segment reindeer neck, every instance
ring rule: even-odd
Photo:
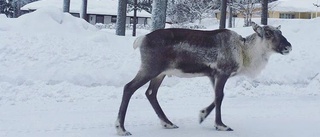
[[[250,35],[245,38],[243,47],[242,48],[243,66],[243,70],[245,74],[251,76],[249,77],[254,77],[261,72],[261,71],[266,65],[271,54],[267,48],[267,47],[266,43],[265,45],[263,39],[256,34],[255,33],[251,35]]]

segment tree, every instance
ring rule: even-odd
[[[137,10],[141,11],[142,10],[147,11],[145,12],[151,13],[152,11],[152,6],[153,0],[137,0]],[[128,11],[132,11],[134,8],[134,0],[128,0]]]
[[[137,17],[137,0],[134,0],[134,10],[133,8],[134,12],[133,23],[133,29],[132,36],[136,36],[136,31]]]
[[[23,14],[25,13],[20,10],[21,8],[22,7],[27,4],[35,1],[39,1],[37,0],[0,0],[0,12],[1,14],[5,14],[9,17],[18,17]]]
[[[0,14],[4,14],[8,17],[12,17],[14,13],[14,10],[12,6],[12,0],[0,0]]]
[[[167,1],[168,0],[155,0],[153,1],[152,18],[152,27],[151,25],[152,31],[159,29],[165,28],[166,17]]]
[[[278,0],[235,0],[230,6],[238,13],[243,15],[244,19],[244,26],[251,26],[251,21],[253,14],[256,14],[261,11],[254,10],[257,8],[257,3],[261,3],[262,4],[261,19],[261,24],[267,24],[268,13],[268,9],[272,8],[277,5],[273,5],[273,7],[269,7],[268,3],[271,2],[276,1]],[[263,4],[266,3],[268,4]]]
[[[227,27],[225,27],[226,23],[226,12],[227,4],[227,0],[221,0],[221,8],[220,23],[219,28],[222,29]]]
[[[233,20],[233,11],[232,6],[228,6],[229,10],[229,17],[228,24],[228,28],[232,28],[233,24],[232,26],[233,22],[232,24]],[[229,0],[229,5],[232,5],[233,0]]]
[[[214,13],[210,11],[213,11],[215,9],[216,5],[215,2],[217,1],[209,0],[184,0],[183,4],[185,5],[186,9],[188,9],[191,14],[197,19],[199,20],[199,24],[201,24],[202,19],[208,17],[209,15]]]
[[[81,8],[80,12],[81,10],[80,15],[80,17],[85,20],[88,21],[87,10],[87,2],[89,1],[85,0],[82,0],[82,4]]]
[[[185,23],[194,22],[195,20],[199,20],[199,24],[201,24],[202,19],[205,18],[209,17],[214,15],[214,10],[219,8],[220,6],[220,0],[169,0],[168,2],[167,17],[169,18],[171,22],[176,23]]]
[[[261,18],[261,24],[266,25],[267,25],[268,17],[268,0],[261,0],[262,9]]]
[[[233,2],[234,3],[230,6],[232,6],[232,8],[236,10],[244,16],[244,27],[251,26],[251,22],[253,21],[251,21],[253,14],[255,7],[256,9],[255,3],[259,2],[256,0],[241,0],[243,1]]]
[[[18,17],[25,13],[26,12],[24,12],[20,10],[21,8],[22,7],[27,4],[33,2],[38,1],[39,0],[10,0],[13,8],[14,13],[13,11],[13,17]]]
[[[70,0],[64,0],[63,3],[63,12],[69,12],[70,8]]]
[[[316,8],[316,13],[315,18],[319,17],[318,16],[318,9],[320,6],[318,3],[318,0],[317,3],[313,3],[313,4]]]
[[[194,18],[194,17],[186,5],[184,5],[181,1],[177,2],[174,0],[170,0],[168,3],[167,13],[167,18],[171,20],[169,21],[175,24],[183,23],[188,22],[193,22]]]
[[[125,36],[126,20],[127,6],[128,0],[119,0],[118,5],[117,21],[116,22],[116,35]]]

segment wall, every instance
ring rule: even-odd
[[[96,15],[93,15],[92,14],[88,15],[89,17],[89,23],[94,25],[95,24],[97,23],[97,19]],[[148,23],[148,19],[147,19],[143,17],[138,17],[138,24],[146,24]],[[111,21],[111,17],[110,15],[106,15],[105,17],[104,15],[104,24],[108,24],[112,23]],[[130,24],[130,17],[126,17],[126,24]]]
[[[104,24],[110,24],[111,22],[111,16],[104,16]]]
[[[300,19],[298,18],[303,19],[307,19],[314,18],[316,17],[316,13],[314,12],[310,13],[312,12],[283,12],[273,11],[269,11],[269,18],[280,18],[280,14],[282,13],[293,14],[295,15],[295,18]],[[320,17],[320,12],[318,12],[317,15],[317,17]]]
[[[96,15],[89,15],[89,23],[92,24],[96,24]]]

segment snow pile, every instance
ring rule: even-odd
[[[314,77],[310,78],[311,80],[311,82],[309,83],[307,88],[306,88],[309,94],[312,95],[319,95],[320,89],[320,76],[318,72]]]
[[[0,38],[4,44],[1,45],[0,78],[0,82],[7,82],[16,85],[20,85],[26,83],[34,83],[38,81],[44,82],[50,85],[65,82],[83,86],[99,86],[103,85],[121,87],[133,78],[139,68],[140,62],[139,50],[134,51],[132,47],[133,37],[119,37],[104,31],[105,30],[98,31],[91,25],[83,20],[61,12],[61,10],[56,8],[42,8],[30,14],[27,14],[17,19],[4,19],[4,22],[12,22],[7,28],[6,35],[1,35]],[[229,80],[227,88],[230,96],[239,95],[245,95],[254,96],[262,94],[280,94],[301,92],[311,83],[317,79],[314,79],[319,72],[319,68],[320,58],[317,52],[320,46],[319,41],[320,32],[308,33],[319,29],[320,18],[311,20],[295,20],[293,21],[271,20],[269,24],[277,26],[281,24],[283,33],[291,43],[293,47],[293,52],[286,56],[278,54],[272,56],[266,69],[254,80],[242,77],[236,77]],[[207,78],[196,78],[187,80],[173,77],[174,78],[166,78],[164,85],[172,87],[185,85],[190,88],[197,86],[203,86],[211,88]],[[235,28],[234,30],[244,36],[250,35],[253,31],[251,27],[245,28]],[[205,84],[196,85],[191,84],[198,81]],[[269,86],[282,87],[269,90]],[[0,25],[3,29],[7,25]],[[142,31],[143,35],[148,31]]]
[[[8,21],[8,19],[6,15],[4,14],[0,14],[0,31],[3,31],[8,29],[9,28],[10,28]]]
[[[59,32],[67,30],[66,32],[77,32],[89,30],[92,31],[98,30],[96,28],[84,20],[77,18],[73,17],[71,14],[62,12],[61,9],[49,7],[43,7],[31,13],[33,14],[26,14],[16,19],[6,19],[9,21],[4,21],[4,24],[17,31],[30,32]]]
[[[4,14],[0,14],[0,19],[3,20],[7,18],[8,17]]]

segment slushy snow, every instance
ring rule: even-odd
[[[132,46],[135,37],[130,36],[130,32],[125,36],[115,36],[115,30],[99,30],[83,20],[54,8],[43,8],[15,19],[0,15],[0,137],[102,137],[117,136],[114,126],[122,96],[123,86],[133,79],[140,66],[140,57],[139,50],[134,50]],[[200,110],[210,104],[213,100],[213,90],[208,78],[187,78],[166,77],[159,91],[158,99],[168,117],[180,128],[172,130],[161,129],[160,122],[144,94],[146,86],[139,89],[133,96],[129,106],[125,124],[127,130],[135,136],[142,137],[174,137],[178,136],[187,137],[201,136],[236,137],[318,137],[320,133],[320,55],[320,18],[306,20],[291,20],[269,19],[269,24],[276,26],[281,25],[283,34],[292,45],[293,50],[290,54],[285,56],[278,54],[272,56],[265,70],[257,78],[235,77],[228,80],[225,89],[225,97],[222,108],[222,116],[224,123],[236,130],[232,132],[223,132],[214,130],[214,112],[210,115],[202,125],[198,125],[198,114]],[[233,29],[244,37],[254,32],[251,27],[243,28],[239,24]],[[209,21],[206,25],[208,29],[215,29],[219,26]],[[138,30],[138,35],[148,34],[149,30]],[[260,19],[254,19],[257,23]]]

